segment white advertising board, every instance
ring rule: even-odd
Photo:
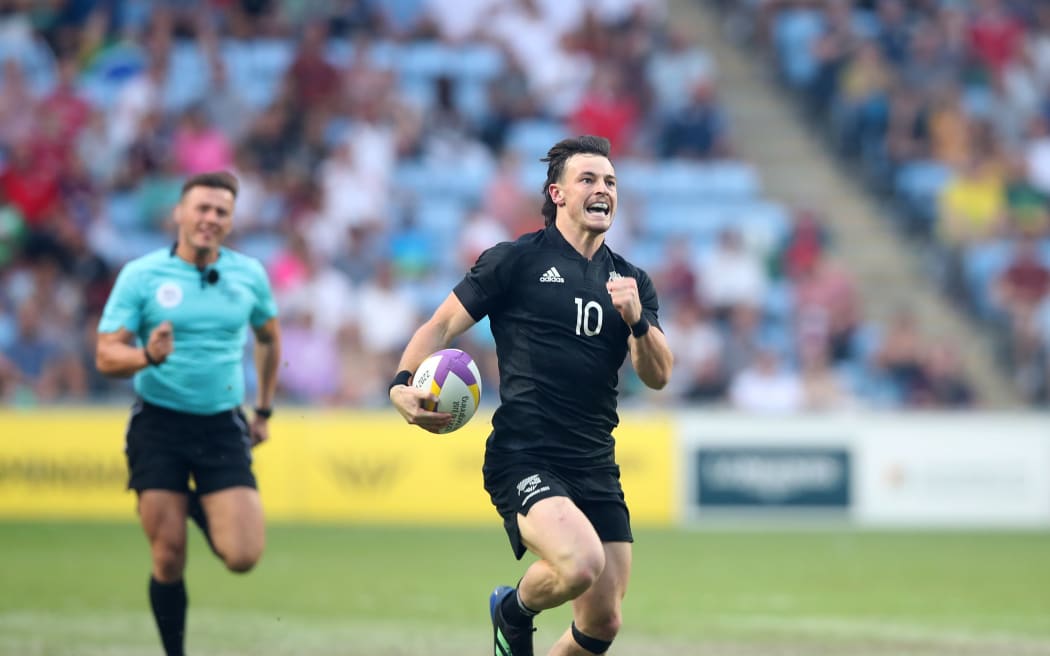
[[[996,426],[985,426],[986,431],[971,423],[951,422],[941,425],[916,424],[903,421],[893,425],[892,430],[867,433],[857,446],[856,459],[859,464],[856,481],[857,503],[854,509],[854,518],[864,525],[1008,527],[1033,527],[1050,525],[1050,421],[1043,435],[1031,430],[993,430]]]
[[[818,415],[769,418],[730,413],[691,413],[677,415],[680,517],[686,522],[722,519],[805,521],[815,517],[832,517],[871,528],[1050,528],[1050,417],[1033,413],[910,413]]]

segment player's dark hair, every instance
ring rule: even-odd
[[[203,187],[223,189],[230,191],[236,199],[239,188],[239,183],[236,177],[231,173],[224,171],[218,171],[216,172],[208,172],[195,175],[190,178],[183,184],[180,197],[184,197],[193,187]]]
[[[545,226],[549,226],[554,222],[557,208],[549,192],[550,185],[559,181],[564,171],[565,164],[573,155],[582,154],[589,154],[600,155],[608,158],[610,151],[610,141],[604,137],[589,135],[583,135],[578,137],[565,139],[559,142],[549,149],[547,156],[539,161],[548,163],[547,178],[543,188],[544,203],[542,209],[542,213],[545,219]]]

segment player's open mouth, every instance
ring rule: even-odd
[[[604,216],[608,216],[610,212],[610,204],[603,202],[599,202],[588,205],[586,209],[589,214],[600,214]]]

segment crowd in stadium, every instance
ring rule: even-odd
[[[129,400],[128,383],[101,378],[93,367],[95,330],[105,297],[122,263],[172,241],[170,212],[185,176],[207,170],[232,169],[240,179],[233,246],[264,261],[280,305],[284,350],[280,395],[290,402],[365,407],[387,404],[387,384],[409,335],[487,246],[539,228],[545,149],[571,133],[609,136],[620,183],[620,210],[608,243],[651,273],[661,297],[661,320],[677,358],[671,389],[649,397],[627,367],[621,383],[626,399],[726,405],[757,412],[883,408],[967,407],[980,402],[961,368],[957,344],[921,332],[907,307],[884,326],[863,316],[858,283],[834,254],[826,217],[811,208],[787,208],[764,196],[755,170],[734,157],[732,118],[718,100],[717,65],[697,42],[668,23],[661,0],[456,0],[454,13],[437,0],[307,2],[292,0],[189,0],[146,3],[115,0],[77,0],[63,3],[5,2],[0,30],[0,399],[13,404]],[[839,137],[906,202],[925,197],[906,194],[909,166],[959,168],[932,207],[930,234],[942,239],[946,268],[992,318],[1003,311],[1014,328],[1017,364],[1045,356],[1048,328],[1047,278],[1023,268],[986,291],[972,275],[972,254],[1006,245],[1047,243],[1045,94],[1046,38],[1007,17],[980,31],[1000,3],[982,2],[972,16],[931,1],[894,13],[892,0],[876,13],[814,6],[770,13],[769,32],[789,81],[823,112]],[[483,322],[460,345],[479,360],[489,395],[497,378],[492,341]],[[793,60],[801,33],[808,40],[806,64]],[[907,84],[895,71],[904,65],[917,80]],[[1009,35],[1031,47],[1007,49]]]
[[[784,81],[829,137],[829,143],[842,156],[857,163],[854,169],[878,196],[892,198],[899,229],[916,240],[927,254],[931,279],[976,320],[986,325],[997,335],[1002,356],[1020,393],[1035,404],[1050,401],[1050,70],[1050,7],[1046,3],[985,0],[962,2],[879,0],[865,3],[775,1],[736,7],[738,24],[750,26],[750,37],[766,44]]]

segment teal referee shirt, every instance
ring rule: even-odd
[[[129,262],[122,268],[107,302],[98,329],[100,333],[114,332],[123,327],[136,334],[140,345],[145,345],[153,328],[167,319],[173,326],[174,350],[162,365],[143,368],[134,375],[134,390],[147,402],[186,413],[213,414],[240,406],[244,399],[243,357],[248,325],[258,327],[277,315],[277,308],[265,270],[259,260],[222,247],[219,258],[203,272],[173,253],[173,249],[158,250]]]

